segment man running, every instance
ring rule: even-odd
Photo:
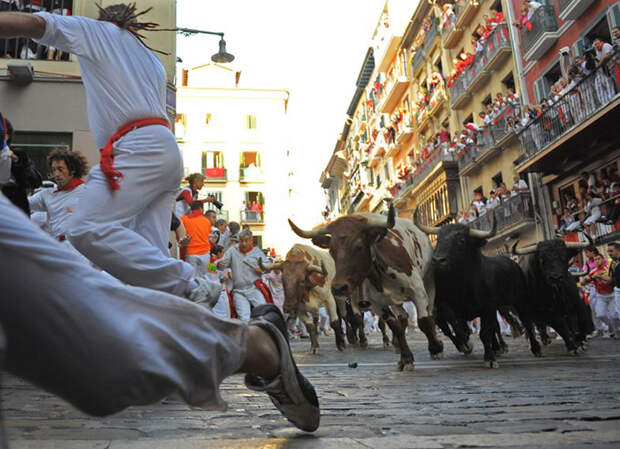
[[[200,303],[212,297],[220,297],[221,285],[193,276],[193,267],[184,262],[170,257],[168,251],[168,233],[170,222],[170,212],[182,175],[181,155],[166,118],[165,105],[166,74],[160,60],[141,40],[140,31],[156,28],[156,24],[139,22],[143,12],[137,12],[134,4],[117,4],[100,9],[99,20],[77,16],[64,16],[47,13],[0,13],[0,37],[29,37],[41,44],[77,55],[86,92],[90,128],[97,146],[101,149],[101,163],[90,171],[82,199],[69,224],[68,238],[75,247],[99,267],[128,284],[162,290]]]
[[[225,378],[236,373],[246,373],[245,382],[248,388],[266,393],[286,418],[302,430],[313,431],[318,428],[320,419],[319,403],[313,387],[297,369],[289,346],[284,318],[274,305],[265,305],[254,309],[248,326],[240,321],[219,318],[205,308],[164,292],[129,286],[93,268],[70,250],[36,228],[21,211],[0,194],[0,284],[4,288],[0,300],[0,335],[6,335],[6,348],[0,343],[0,354],[5,351],[6,360],[2,368],[62,398],[86,413],[102,416],[118,412],[129,406],[153,404],[176,392],[189,404],[206,408],[225,407],[218,388]]]

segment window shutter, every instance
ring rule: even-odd
[[[576,56],[582,56],[584,53],[585,43],[583,38],[580,38],[582,39],[577,40],[573,46],[573,55]]]
[[[536,99],[538,103],[544,98],[544,77],[540,78],[534,82],[534,91]]]
[[[611,33],[612,28],[620,26],[620,1],[608,8],[607,15],[607,19],[610,32]]]

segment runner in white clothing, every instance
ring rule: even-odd
[[[48,163],[57,185],[56,189],[43,189],[28,198],[32,212],[42,212],[47,214],[48,231],[51,236],[60,241],[65,241],[68,230],[69,219],[77,208],[78,203],[84,191],[84,183],[81,178],[86,174],[87,166],[86,158],[80,153],[62,149],[57,149],[52,151],[48,157]]]
[[[12,37],[29,37],[44,45],[77,55],[86,92],[89,123],[94,139],[102,154],[101,163],[91,170],[82,199],[70,222],[68,238],[75,247],[99,267],[128,284],[162,290],[200,302],[220,294],[221,286],[207,280],[193,278],[193,269],[189,264],[169,257],[167,246],[171,207],[182,176],[181,156],[174,136],[170,131],[165,109],[166,74],[160,60],[137,36],[141,30],[155,28],[156,24],[139,22],[140,15],[133,5],[119,4],[101,8],[99,20],[76,16],[61,16],[43,12],[34,14],[4,13],[0,28],[0,35]]]

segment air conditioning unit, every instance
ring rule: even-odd
[[[34,71],[33,67],[31,63],[27,61],[12,61],[8,63],[8,71],[11,79],[18,83],[23,84],[27,84],[33,81],[34,77]]]

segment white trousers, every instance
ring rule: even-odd
[[[247,327],[238,321],[220,319],[204,308],[181,298],[162,292],[129,286],[91,267],[70,250],[35,227],[24,214],[0,195],[0,284],[4,288],[0,300],[0,324],[7,338],[7,368],[11,373],[35,384],[61,397],[83,411],[96,415],[112,414],[130,406],[154,403],[175,392],[191,405],[221,407],[225,405],[218,390],[223,379],[238,371],[245,357]]]
[[[205,277],[207,274],[207,269],[211,259],[210,253],[202,255],[186,255],[184,260],[193,267],[194,271],[194,277]],[[214,279],[219,280],[220,279]]]
[[[596,293],[595,315],[602,323],[606,324],[610,332],[613,332],[614,328],[620,331],[619,323],[620,325],[620,317],[617,313],[615,293],[607,294]]]
[[[598,306],[598,294],[593,286],[590,286],[590,303],[591,311],[593,319],[593,323],[596,330],[603,331],[607,330],[608,327],[606,323],[601,320],[597,315],[596,311]]]
[[[247,322],[249,321],[252,308],[266,303],[265,298],[258,288],[253,286],[241,289],[234,289],[232,293],[233,295],[234,304],[238,319]]]
[[[127,284],[155,289],[183,296],[190,290],[193,269],[188,263],[169,257],[168,242],[172,206],[182,175],[182,160],[173,135],[164,126],[148,126],[132,131],[116,143],[114,154],[114,167],[122,172],[121,189],[113,192],[109,188],[107,181],[98,164],[91,170],[81,199],[70,221],[68,237],[74,246],[99,267]]]

